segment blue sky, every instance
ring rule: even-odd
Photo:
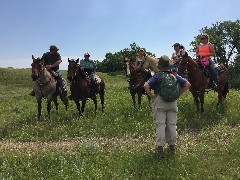
[[[145,48],[158,56],[165,54],[170,56],[173,51],[172,45],[176,42],[183,43],[188,50],[189,44],[198,33],[200,29],[206,26],[210,27],[214,23],[227,20],[236,21],[240,16],[240,0],[203,0],[199,1],[191,0],[171,0],[167,1],[157,0],[0,0],[0,67],[29,68],[31,63],[31,55],[38,57],[48,50],[51,44],[57,45],[63,61],[59,69],[67,69],[67,58],[83,57],[84,52],[88,51],[93,59],[103,60],[107,52],[116,52],[128,47],[131,43],[135,42],[141,47]]]

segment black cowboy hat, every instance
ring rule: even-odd
[[[51,50],[55,50],[57,51],[60,50],[56,47],[58,46],[52,45],[51,45],[49,49],[51,52]]]

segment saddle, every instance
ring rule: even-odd
[[[205,75],[207,76],[208,80],[208,84],[206,88],[206,89],[210,89],[214,87],[213,79],[210,72],[209,67],[210,66],[205,66],[199,61],[197,61],[197,62],[199,66],[200,67],[201,67]],[[214,67],[215,65],[215,69],[217,73],[217,75],[218,75],[222,73],[226,70],[224,66],[225,65],[219,64],[215,64]],[[206,92],[208,92],[207,90]]]
[[[49,70],[50,73],[55,80],[57,80],[58,76],[58,75],[55,71],[51,70]]]

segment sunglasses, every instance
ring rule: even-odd
[[[202,40],[207,39],[204,37],[202,38],[200,39]]]

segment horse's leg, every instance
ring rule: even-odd
[[[104,91],[103,93],[101,92],[98,94],[100,95],[100,99],[102,107],[102,112],[104,112]]]
[[[190,91],[192,94],[194,98],[194,101],[196,105],[197,109],[198,112],[199,110],[199,105],[198,92],[195,90],[191,89]]]
[[[68,109],[68,101],[67,94],[62,94],[64,93],[60,94],[60,98],[63,103],[64,103],[66,110]]]
[[[38,105],[38,120],[40,120],[41,116],[41,107],[42,109],[41,103],[42,103],[41,99],[37,101]]]
[[[51,106],[51,101],[49,100],[48,99],[47,104],[48,117],[50,120],[50,116]]]
[[[225,99],[229,91],[228,82],[226,82],[224,86],[224,90],[223,90],[222,94],[224,98]]]
[[[218,91],[218,98],[217,109],[220,103],[221,104],[223,100],[224,96],[223,95],[224,89],[225,91],[225,86],[222,86],[224,85],[220,83]]]
[[[79,99],[74,99],[75,103],[77,107],[78,113],[79,111],[79,116],[82,116],[82,112],[81,112]]]
[[[96,116],[97,106],[97,99],[95,94],[92,99],[93,99],[95,107],[95,111],[94,112]]]
[[[200,100],[201,108],[201,112],[204,112],[204,100],[205,90],[204,88],[201,92],[200,90]]]
[[[55,96],[54,98],[53,96],[53,101],[55,105],[56,110],[58,113],[58,105],[57,96]]]
[[[142,92],[139,92],[138,95],[138,107],[140,110],[141,104],[141,102]]]
[[[136,93],[131,90],[130,93],[132,97],[133,105],[135,109],[136,104],[135,97],[135,95]]]
[[[82,103],[81,112],[84,113],[86,103],[86,99],[85,97],[82,101]]]

